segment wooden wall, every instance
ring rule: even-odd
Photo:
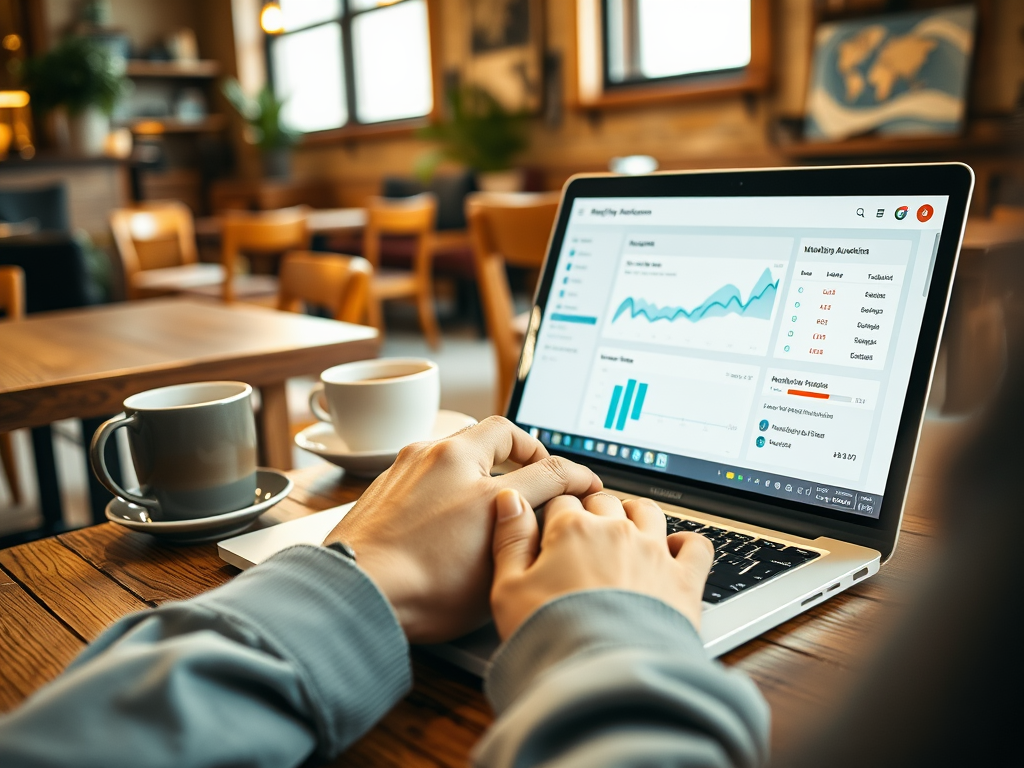
[[[584,114],[566,106],[559,125],[548,125],[540,118],[533,122],[531,146],[521,163],[542,170],[547,187],[557,188],[573,172],[606,170],[611,156],[641,153],[655,156],[663,169],[748,166],[791,165],[799,161],[777,147],[772,137],[777,119],[799,117],[803,111],[814,19],[814,0],[773,0],[773,90],[758,97],[734,96]],[[408,136],[364,139],[299,148],[296,159],[296,174],[303,178],[330,178],[345,182],[353,202],[379,189],[380,179],[386,174],[409,175],[417,157],[429,146]],[[1020,0],[989,0],[990,17],[979,46],[972,98],[972,111],[981,115],[1005,115],[1011,112],[1024,83],[1024,3]],[[547,51],[562,55],[562,93],[567,93],[566,77],[571,77],[575,0],[546,0],[546,29]],[[460,66],[465,0],[439,0],[443,32],[441,46],[443,66],[447,70]],[[984,164],[991,159],[971,157],[972,162]]]

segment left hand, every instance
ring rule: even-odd
[[[402,449],[394,465],[379,477],[324,542],[343,541],[355,550],[359,566],[374,580],[393,606],[410,643],[434,643],[453,639],[484,624],[488,616],[488,599],[492,575],[491,547],[496,496],[503,489],[513,488],[535,508],[562,494],[583,496],[601,490],[601,481],[591,470],[561,457],[551,457],[542,444],[506,419],[494,416],[471,428],[433,443],[416,443]],[[492,467],[509,459],[525,466],[503,476],[491,477]]]

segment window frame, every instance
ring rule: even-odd
[[[625,107],[658,102],[684,100],[764,91],[770,86],[771,60],[770,0],[751,0],[751,56],[749,64],[744,68],[614,82],[610,81],[607,51],[609,40],[606,28],[607,0],[576,0],[576,28],[574,38],[577,47],[574,58],[576,68],[574,104],[577,108],[585,110]]]
[[[419,128],[427,125],[437,117],[442,93],[440,77],[438,37],[440,33],[440,21],[438,17],[438,0],[424,0],[427,12],[428,45],[430,54],[432,97],[431,112],[422,116],[369,123],[359,122],[356,104],[354,49],[352,43],[352,21],[359,16],[400,5],[411,0],[396,0],[370,8],[354,10],[350,7],[351,0],[340,0],[341,8],[340,15],[280,33],[265,35],[265,56],[269,86],[274,89],[273,50],[274,41],[288,35],[330,24],[339,24],[342,38],[342,59],[344,70],[344,90],[343,97],[347,112],[347,122],[340,127],[302,133],[299,140],[300,144],[327,143],[342,139],[380,136],[384,137],[410,135]]]

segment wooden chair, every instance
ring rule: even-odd
[[[440,335],[435,312],[432,278],[432,252],[437,206],[435,197],[428,192],[411,197],[400,199],[370,198],[367,207],[367,222],[364,230],[363,255],[374,268],[374,277],[371,284],[368,312],[369,322],[384,334],[383,301],[397,299],[414,299],[417,305],[420,322],[424,335],[432,348],[439,348]],[[411,270],[383,270],[380,265],[381,243],[382,236],[414,236],[416,246]]]
[[[295,312],[301,311],[303,306],[318,306],[327,309],[335,320],[359,324],[365,316],[373,270],[369,262],[361,257],[317,252],[294,251],[286,254],[281,265],[279,281],[278,310]]]
[[[192,212],[184,203],[169,200],[142,203],[132,208],[113,210],[110,215],[110,225],[121,260],[126,294],[129,300],[176,293],[205,286],[215,286],[223,283],[223,270],[220,265],[200,263],[198,260]]]
[[[24,271],[18,266],[0,266],[0,308],[6,315],[4,319],[8,321],[18,321],[24,317],[25,304]],[[0,461],[9,484],[15,504],[20,504],[25,496],[21,485],[14,454],[13,442],[10,433],[0,433]]]
[[[222,232],[221,265],[224,271],[224,278],[221,287],[221,296],[225,302],[255,300],[276,296],[278,292],[278,281],[270,275],[238,275],[242,254],[276,254],[296,250],[307,250],[311,241],[307,223],[308,208],[303,205],[290,208],[259,212],[229,211],[222,214]]]
[[[478,282],[488,334],[494,346],[498,373],[496,413],[503,413],[512,388],[528,322],[528,315],[515,316],[513,301],[506,270],[507,265],[538,269],[543,263],[551,230],[554,224],[559,202],[559,194],[483,194],[467,197],[467,216],[476,265]]]

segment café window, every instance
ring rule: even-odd
[[[306,133],[334,129],[352,125],[372,125],[429,115],[433,105],[427,0],[280,0],[282,32],[269,39],[269,61],[274,93],[285,101],[281,119],[293,129]]]
[[[750,0],[604,0],[606,40],[605,73],[606,85],[613,86],[716,72],[741,70],[750,63],[751,45]]]
[[[610,106],[653,99],[673,98],[727,91],[754,91],[768,87],[768,0],[585,0],[577,0],[578,92],[580,106]]]

